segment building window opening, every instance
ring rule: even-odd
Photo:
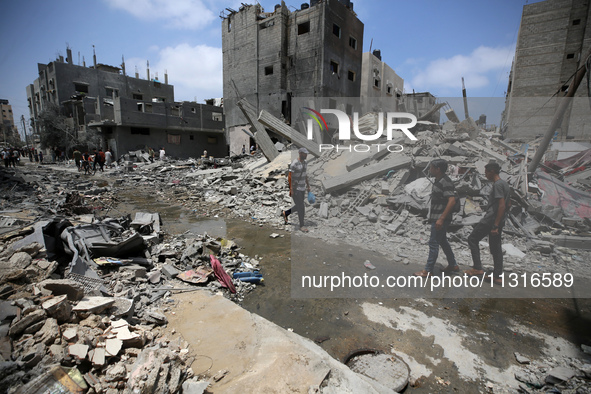
[[[191,109],[191,113],[196,113],[196,110],[193,106]]]
[[[338,74],[339,70],[339,64],[334,61],[330,61],[330,71],[334,74]]]
[[[573,59],[574,57],[574,53],[569,53],[571,54],[567,54],[566,57],[568,59]]]
[[[138,103],[138,110],[141,112],[148,113],[152,113],[152,104],[148,103]]]
[[[273,67],[272,65],[270,66],[266,66],[264,69],[265,75],[272,75],[273,73]]]
[[[189,138],[190,140],[194,140],[194,135],[190,135]]]
[[[338,37],[340,38],[341,36],[341,29],[337,24],[333,24],[333,34]]]
[[[378,89],[381,89],[381,81],[378,77],[374,78],[374,82],[373,86]]]
[[[231,32],[232,28],[232,23],[230,17],[228,17],[228,32]]]
[[[393,93],[393,86],[390,84],[388,84],[386,89],[386,93],[389,95],[392,95]]]
[[[89,86],[86,84],[75,83],[75,91],[79,93],[88,93],[89,91]]]
[[[131,127],[130,130],[131,134],[150,135],[150,130],[149,128]]]
[[[298,35],[302,35],[310,32],[310,21],[307,21],[299,24],[298,25]]]
[[[575,25],[579,25],[581,21],[580,19],[575,19],[572,24]]]
[[[212,120],[215,121],[221,122],[223,117],[222,113],[216,112],[212,112]]]
[[[349,37],[349,46],[353,48],[353,49],[357,49],[357,40],[353,37]]]
[[[143,95],[141,94],[136,94],[134,93],[132,97],[133,97],[134,100],[143,100]]]
[[[348,79],[351,81],[355,81],[355,73],[353,71],[349,70],[348,73]]]
[[[106,96],[114,99],[115,98],[119,97],[119,94],[117,89],[110,88],[106,88]]]
[[[179,116],[180,118],[180,111],[179,107],[172,107],[171,110],[171,116]]]

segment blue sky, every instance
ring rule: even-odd
[[[4,2],[0,16],[0,35],[3,39],[3,49],[0,53],[0,98],[9,100],[20,131],[20,115],[28,116],[25,88],[38,77],[37,63],[49,63],[61,55],[66,57],[66,46],[71,47],[75,65],[84,58],[87,66],[92,65],[93,44],[99,63],[119,66],[124,55],[128,75],[133,75],[137,66],[141,78],[146,78],[146,61],[150,62],[150,72],[163,80],[166,71],[175,90],[175,101],[222,97],[221,12],[227,7],[238,10],[241,1],[187,0],[99,0],[91,1],[57,0],[48,1],[30,0],[22,1],[10,0]],[[365,26],[363,52],[380,48],[383,60],[403,78],[406,92],[428,91],[438,97],[457,97],[462,95],[461,76],[465,78],[467,92],[470,97],[504,97],[523,6],[535,0],[415,0],[354,0],[354,10]],[[279,1],[261,0],[260,4],[269,12]],[[286,1],[290,10],[299,9],[303,1],[294,2]]]

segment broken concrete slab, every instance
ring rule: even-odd
[[[363,153],[348,154],[346,165],[346,169],[350,172],[357,168],[374,161],[378,161],[385,156],[391,152],[387,149],[392,149],[396,146],[400,145],[406,138],[401,138],[396,140],[387,142],[382,144],[375,144],[371,145],[371,149],[369,152]]]
[[[479,144],[477,142],[470,140],[462,142],[464,145],[476,151],[477,152],[482,153],[496,160],[501,165],[507,161],[507,157]]]
[[[310,141],[296,130],[287,125],[266,111],[262,109],[258,119],[262,124],[286,138],[299,147],[304,147],[314,156],[319,157],[320,153],[317,145]]]
[[[57,321],[61,323],[69,321],[72,309],[66,294],[62,294],[64,295],[57,296],[43,302],[41,307],[46,311],[49,316],[54,317]]]
[[[89,347],[88,345],[82,344],[76,344],[68,346],[68,351],[69,355],[77,358],[81,360],[85,359],[88,353]]]
[[[551,384],[558,384],[568,380],[572,378],[577,373],[573,369],[565,367],[555,367],[549,371],[545,381]]]
[[[109,308],[115,303],[115,299],[111,297],[85,297],[71,310],[76,311],[98,313]]]
[[[91,361],[94,367],[101,367],[105,365],[106,354],[106,350],[103,348],[98,348],[98,347],[94,349],[94,352]]]
[[[347,188],[364,180],[370,179],[376,176],[382,175],[388,172],[388,171],[403,168],[411,164],[411,159],[405,156],[396,156],[374,164],[359,168],[345,175],[329,178],[322,181],[322,185],[326,193],[332,193]]]
[[[18,321],[11,325],[9,332],[9,335],[13,337],[21,333],[30,326],[42,320],[46,317],[46,313],[43,309],[39,309],[30,313],[23,317]]]
[[[279,151],[272,141],[262,124],[258,120],[256,108],[249,102],[243,98],[236,103],[243,113],[248,121],[254,128],[256,130],[254,134],[255,141],[265,157],[271,162],[279,155]]]
[[[43,281],[39,283],[38,287],[41,289],[45,289],[51,291],[55,295],[61,295],[66,294],[70,301],[77,301],[83,298],[84,294],[84,288],[82,284],[78,282],[68,279],[49,279]]]
[[[122,347],[123,343],[123,341],[117,338],[110,338],[105,340],[105,351],[107,356],[116,356],[120,351]]]

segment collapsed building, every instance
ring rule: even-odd
[[[266,12],[259,4],[242,6],[239,10],[228,9],[222,15],[223,80],[225,116],[225,126],[229,133],[231,142],[230,153],[239,154],[242,145],[251,146],[249,136],[241,131],[248,128],[248,121],[237,105],[241,98],[248,100],[257,111],[264,109],[288,124],[293,122],[297,113],[292,107],[292,97],[359,97],[362,65],[363,24],[353,11],[353,3],[348,0],[330,0],[305,2],[300,9],[292,12],[283,2],[271,12]]]

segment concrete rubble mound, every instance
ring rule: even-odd
[[[256,279],[262,271],[258,257],[245,256],[233,241],[189,233],[173,236],[164,233],[158,213],[138,212],[135,217],[118,215],[118,186],[147,186],[159,200],[183,206],[197,215],[238,217],[257,225],[292,230],[280,216],[281,209],[291,206],[286,177],[289,164],[296,158],[298,143],[288,144],[293,129],[280,132],[287,149],[282,152],[221,158],[151,161],[143,151],[131,152],[104,176],[113,179],[110,183],[41,167],[33,175],[7,171],[0,172],[5,199],[0,203],[0,352],[4,361],[0,367],[1,392],[41,392],[69,382],[72,392],[175,392],[196,383],[186,342],[171,342],[163,332],[172,294],[202,288],[221,293],[238,303],[261,282],[240,280],[242,276]],[[426,170],[433,158],[446,158],[462,204],[450,228],[450,240],[462,266],[472,265],[465,238],[483,213],[489,186],[483,168],[491,159],[502,165],[502,176],[513,188],[512,205],[505,233],[505,269],[511,272],[557,272],[566,267],[580,277],[591,278],[591,154],[588,150],[571,159],[548,162],[532,175],[527,173],[528,150],[537,142],[517,146],[501,140],[499,135],[475,128],[474,122],[436,124],[421,121],[413,131],[418,141],[409,141],[400,136],[392,141],[378,140],[362,154],[346,147],[320,152],[309,160],[309,172],[316,203],[307,205],[307,216],[313,236],[330,241],[346,238],[351,244],[370,245],[377,251],[390,255],[395,263],[405,264],[428,242],[426,220],[431,183]],[[546,390],[559,383],[565,387],[589,387],[589,364],[569,359],[562,363],[555,360],[545,368],[526,363],[514,378],[525,385],[523,391]],[[281,127],[270,114],[264,114],[265,127]],[[392,154],[387,145],[403,143],[404,150]]]

